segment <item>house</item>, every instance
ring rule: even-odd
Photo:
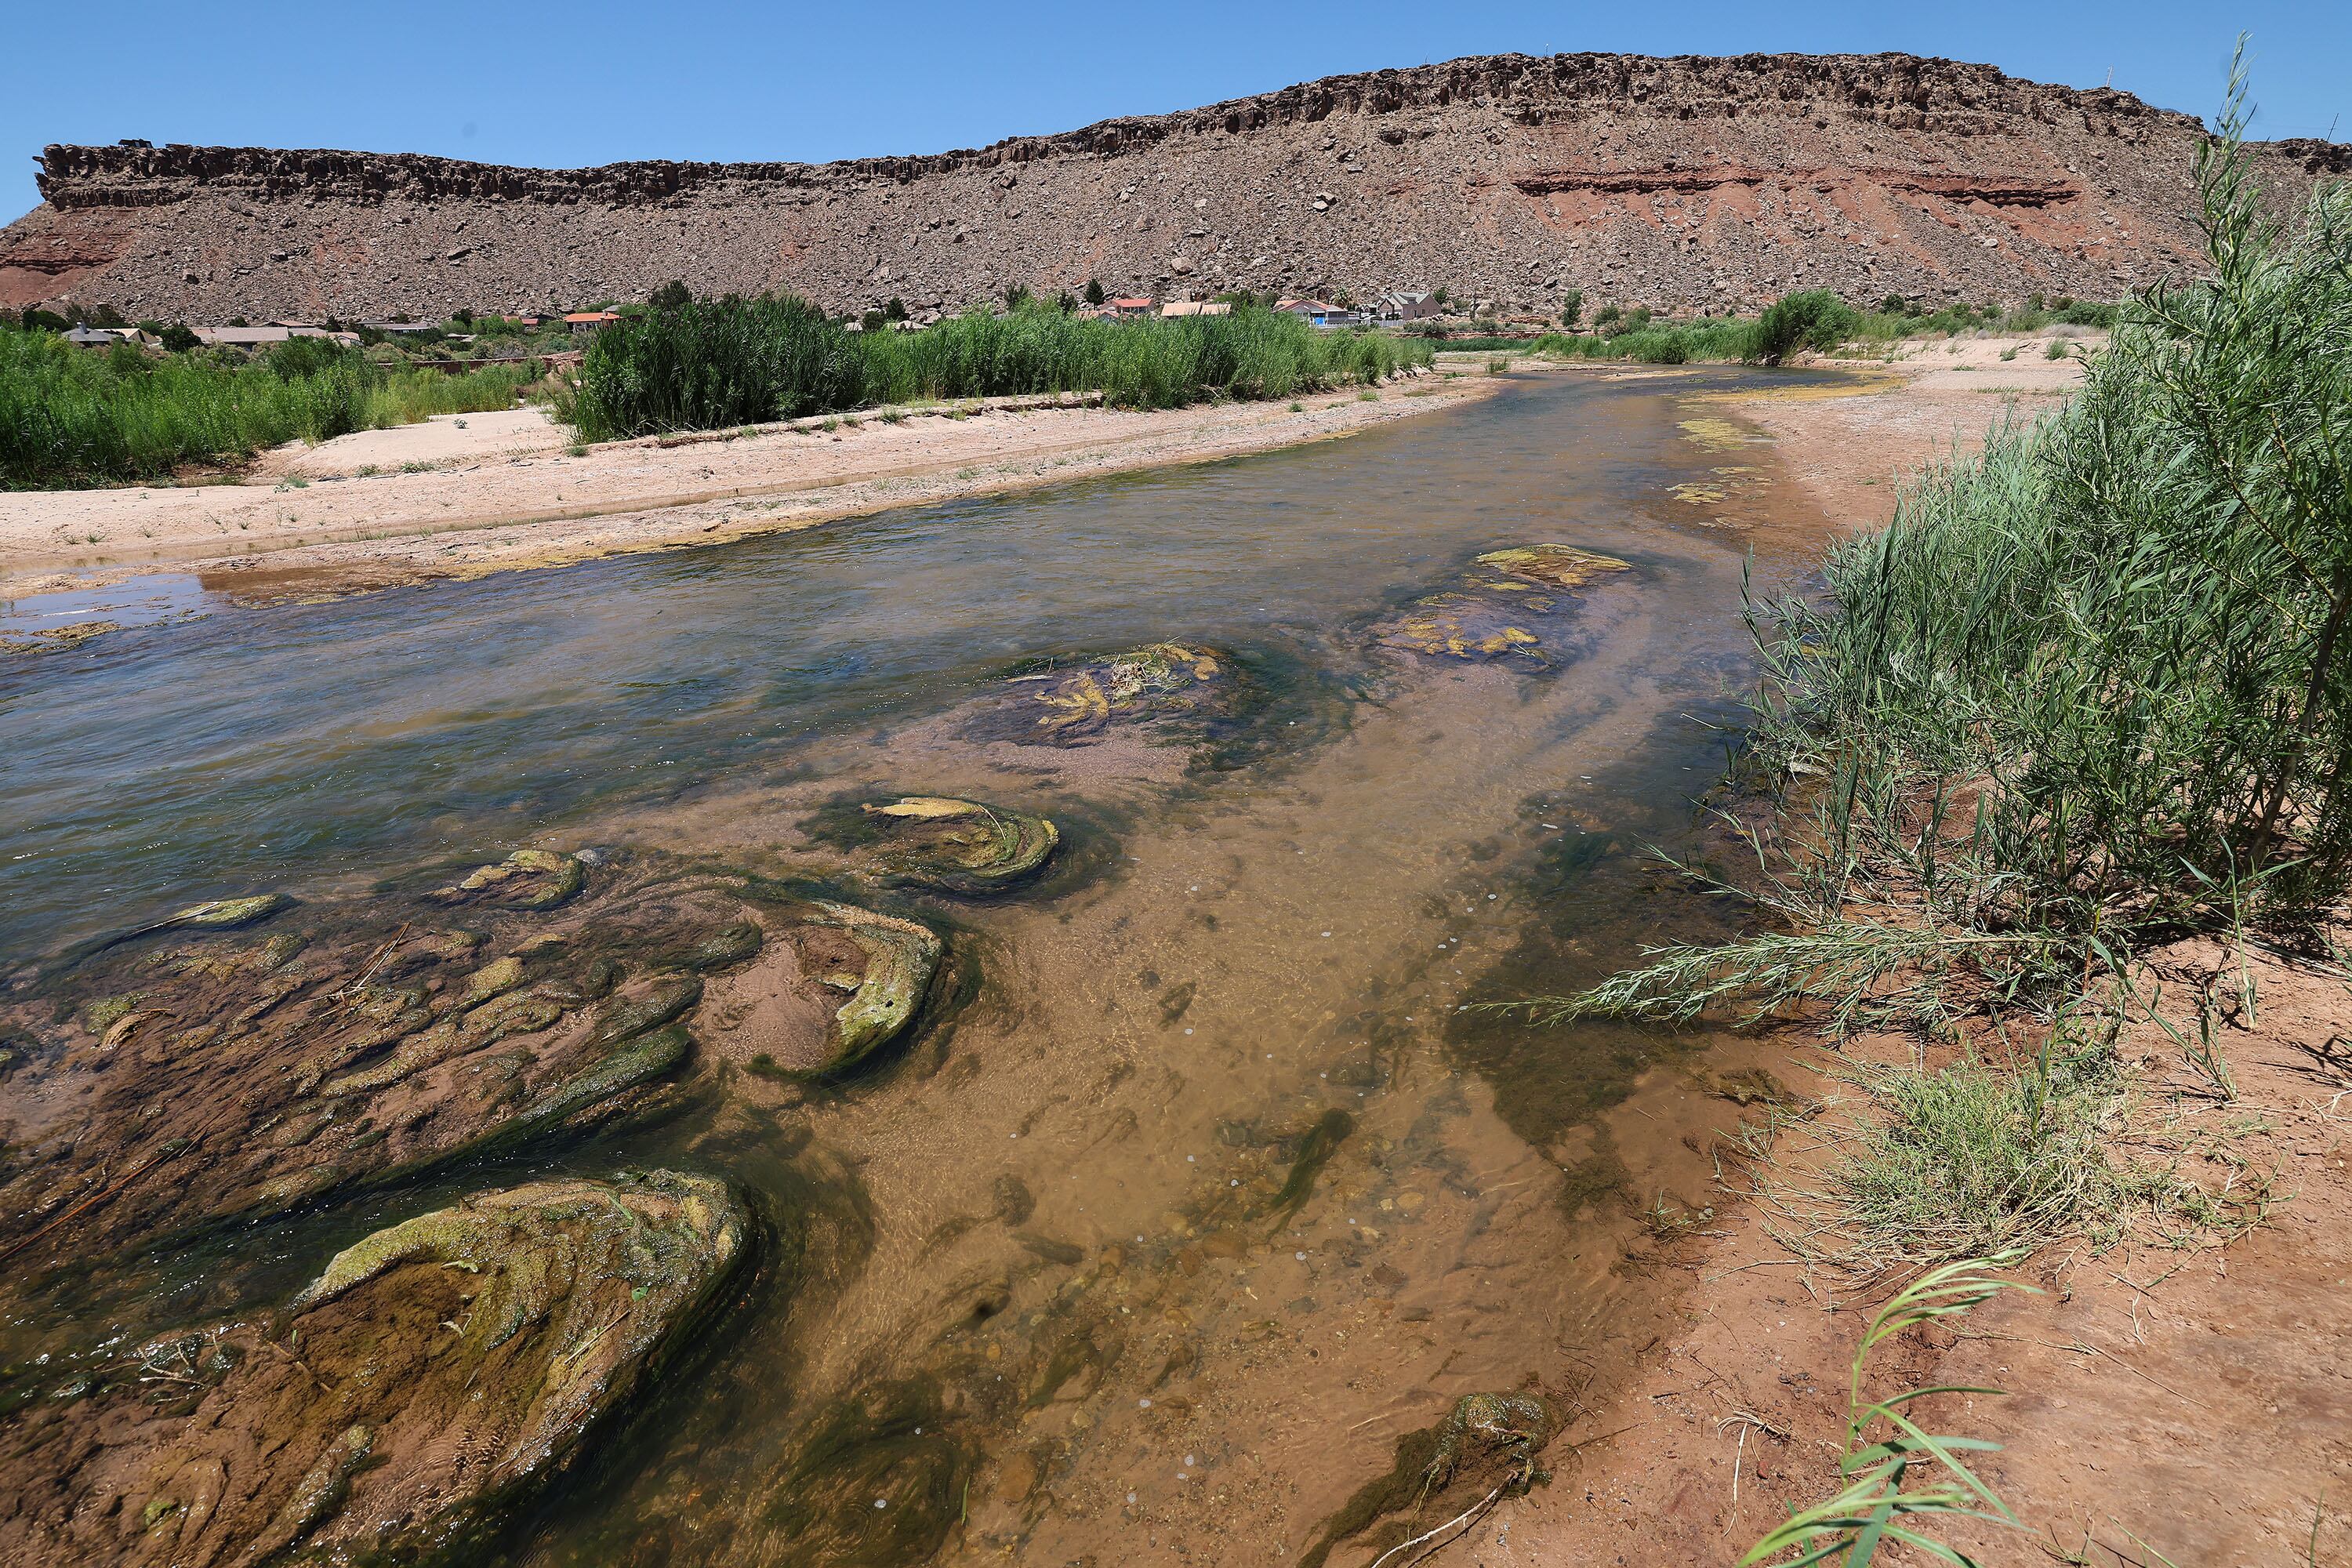
[[[1315,300],[1292,298],[1278,300],[1274,309],[1298,316],[1315,327],[1326,330],[1359,324],[1362,318],[1354,309]]]
[[[79,324],[63,334],[66,342],[80,346],[108,348],[123,340],[116,331]]]
[[[1431,290],[1390,290],[1381,295],[1374,307],[1375,318],[1382,321],[1405,321],[1433,318],[1444,314],[1444,308]]]
[[[619,321],[622,318],[615,312],[607,310],[568,313],[562,319],[575,335],[592,334],[605,325]]]
[[[1122,318],[1148,317],[1153,314],[1153,301],[1148,298],[1115,298],[1106,301],[1106,307],[1113,316]]]
[[[275,325],[256,327],[198,327],[192,329],[198,341],[205,346],[251,348],[288,342],[294,335],[293,329]]]
[[[1209,301],[1184,300],[1170,302],[1161,307],[1160,313],[1163,318],[1230,315],[1233,308],[1230,301]]]

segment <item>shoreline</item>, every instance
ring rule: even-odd
[[[785,532],[890,508],[1016,492],[1063,480],[1210,461],[1343,437],[1395,419],[1459,405],[1501,390],[1500,378],[1469,375],[1392,381],[1380,388],[1318,394],[1289,402],[1229,403],[1144,412],[1107,409],[1083,399],[1016,398],[805,419],[744,431],[690,433],[574,448],[539,409],[453,416],[268,454],[242,483],[0,493],[0,598],[88,593],[161,574],[192,574],[246,605],[314,598]]]

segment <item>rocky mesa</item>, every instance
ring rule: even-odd
[[[1683,58],[1496,56],[1324,79],[1223,104],[943,153],[813,164],[642,162],[562,172],[504,167],[412,154],[172,146],[47,147],[40,206],[0,233],[0,303],[108,303],[134,317],[436,315],[457,308],[513,310],[641,298],[673,278],[704,292],[795,289],[838,310],[883,303],[947,309],[1018,285],[1176,294],[1240,287],[1299,294],[1441,287],[1508,314],[1550,314],[1565,293],[1664,310],[1749,308],[1794,287],[1826,286],[1856,299],[2013,300],[2033,291],[2108,300],[2189,264],[2197,250],[2187,211],[2201,123],[2110,89],[2084,91],[2019,79],[1989,66],[1897,55]],[[2352,167],[2352,148],[2304,141],[2264,145],[2263,165],[2283,198]]]

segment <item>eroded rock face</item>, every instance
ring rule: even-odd
[[[978,150],[822,164],[648,162],[568,171],[509,168],[411,154],[184,146],[50,147],[42,154],[42,205],[0,233],[0,305],[67,298],[166,320],[528,309],[646,296],[677,275],[699,294],[796,289],[832,310],[859,310],[897,296],[920,313],[998,295],[1015,281],[1050,290],[1097,279],[1118,292],[1238,288],[1300,295],[1447,287],[1457,299],[1554,319],[1565,294],[1652,308],[1751,308],[1793,287],[1829,286],[1854,299],[2020,300],[2032,290],[2105,300],[2191,265],[2200,249],[2188,213],[2200,123],[2118,92],[2034,84],[1986,66],[1897,55],[1654,58],[1589,54],[1486,57],[1324,79],[1176,114],[1130,117]],[[2345,163],[2342,147],[2298,142],[2258,150],[2263,181],[2290,202]]]
[[[1478,556],[1457,587],[1414,600],[1374,634],[1381,645],[1428,656],[1475,662],[1507,658],[1541,668],[1552,664],[1570,602],[1566,595],[1631,570],[1623,561],[1560,544],[1540,544],[1503,549]]]
[[[151,1564],[194,1568],[278,1561],[466,1563],[515,1500],[574,1458],[595,1425],[651,1377],[744,1256],[747,1215],[721,1182],[658,1171],[632,1180],[545,1182],[481,1195],[378,1232],[337,1256],[281,1314],[165,1337],[51,1381],[0,1422],[0,1557],[5,1563]]]

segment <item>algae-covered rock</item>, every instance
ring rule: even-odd
[[[1479,556],[1456,587],[1425,595],[1402,608],[1377,631],[1375,639],[1382,645],[1424,655],[1470,661],[1514,658],[1539,667],[1551,664],[1548,645],[1559,641],[1557,626],[1570,605],[1561,595],[1588,587],[1608,576],[1630,569],[1623,561],[1560,544],[1538,544],[1493,551]]]
[[[866,955],[867,966],[852,996],[835,1013],[838,1032],[834,1057],[819,1071],[836,1071],[850,1067],[898,1036],[914,1016],[937,969],[943,948],[938,936],[920,924],[837,903],[819,902],[824,920],[809,923],[837,923]]]
[[[719,1181],[659,1172],[614,1182],[553,1181],[487,1194],[378,1232],[336,1256],[281,1315],[163,1338],[81,1374],[79,1398],[32,1400],[0,1429],[0,1486],[14,1500],[0,1522],[0,1562],[216,1567],[286,1560],[455,1563],[478,1561],[503,1519],[536,1488],[589,1449],[601,1421],[632,1395],[688,1335],[745,1254],[747,1215]]]
[[[453,886],[443,889],[436,896],[446,903],[484,903],[518,910],[549,910],[567,902],[582,890],[586,881],[586,865],[577,857],[541,849],[525,848],[517,850],[501,862],[479,868]]]
[[[1565,590],[1584,587],[1608,574],[1630,569],[1627,562],[1559,543],[1509,548],[1479,555],[1475,563],[1508,575]]]
[[[921,1007],[943,956],[944,945],[938,934],[918,922],[830,900],[813,900],[779,912],[779,919],[756,963],[713,982],[704,1014],[707,1047],[717,1057],[740,1062],[761,1074],[797,1079],[830,1077],[854,1070],[905,1033]]]
[[[1165,718],[1200,713],[1216,707],[1232,680],[1227,666],[1212,651],[1167,641],[1086,661],[1049,675],[1029,675],[1014,678],[1018,683],[1035,686],[1026,701],[1036,712],[1030,722],[1038,738],[1068,744],[1094,736],[1117,720]]]
[[[879,867],[893,877],[967,893],[990,892],[1013,884],[1039,870],[1058,843],[1058,831],[1050,820],[952,797],[910,796],[889,802],[866,804],[862,809],[878,832],[873,856]]]

